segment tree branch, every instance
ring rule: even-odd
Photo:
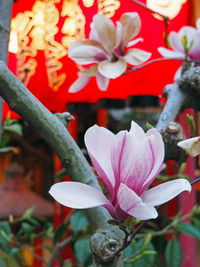
[[[68,237],[61,242],[57,243],[51,254],[51,256],[49,262],[47,263],[47,267],[52,267],[53,265],[54,260],[56,256],[56,255],[59,251],[60,250],[70,242],[71,242],[72,238],[72,236],[70,236]]]
[[[25,87],[7,68],[3,62],[0,62],[0,94],[8,103],[11,109],[18,113],[24,120],[30,124],[50,146],[56,154],[57,154],[71,179],[75,181],[88,184],[100,190],[101,190],[98,182],[90,166],[64,125],[57,116],[48,111]],[[94,209],[90,209],[87,211],[89,219],[94,231],[99,230],[99,236],[95,235],[95,239],[99,242],[101,251],[104,251],[105,245],[106,244],[112,243],[114,239],[117,247],[120,246],[123,239],[124,234],[118,227],[109,225],[107,221],[111,218],[106,209],[101,207]],[[115,266],[118,259],[114,258],[114,262],[109,263],[110,267]],[[98,262],[103,254],[98,255]],[[100,261],[99,265],[94,266],[104,266]],[[94,252],[94,248],[91,244],[92,251]]]

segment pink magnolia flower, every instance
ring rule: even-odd
[[[182,27],[178,33],[173,31],[170,33],[169,38],[169,42],[173,50],[167,49],[163,47],[159,47],[158,50],[162,56],[169,58],[176,58],[185,59],[186,57],[190,59],[196,60],[200,60],[200,19],[198,19],[196,23],[197,29],[193,27],[189,26],[186,26]]]
[[[134,45],[143,39],[138,38],[133,41],[131,41],[139,32],[141,25],[140,19],[137,13],[133,12],[129,12],[122,15],[120,19],[116,24],[116,28],[112,20],[102,14],[95,15],[91,24],[90,39],[74,41],[69,48],[68,55],[78,64],[83,65],[94,64],[83,71],[79,72],[79,77],[72,85],[69,90],[69,92],[76,92],[82,89],[89,81],[95,75],[98,86],[100,90],[106,90],[109,83],[109,79],[113,79],[120,76],[127,69],[127,64],[136,65],[140,64],[149,59],[151,54],[140,49],[135,48],[131,48],[126,51],[126,48]]]
[[[179,179],[164,183],[148,190],[148,188],[158,174],[162,167],[164,155],[164,145],[160,133],[155,129],[151,129],[145,134],[143,130],[134,122],[132,122],[130,131],[121,131],[115,135],[105,128],[96,125],[88,129],[85,135],[85,143],[92,162],[99,175],[103,180],[109,191],[109,199],[100,191],[86,184],[75,182],[63,182],[54,184],[51,188],[49,192],[57,201],[66,206],[78,209],[85,209],[100,206],[104,206],[109,212],[114,219],[121,220],[126,219],[129,215],[141,220],[145,220],[158,217],[158,213],[155,207],[170,200],[185,190],[190,191],[191,187],[190,183],[184,179]]]

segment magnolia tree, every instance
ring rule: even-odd
[[[191,192],[191,186],[196,183],[199,179],[192,182],[184,176],[181,168],[179,173],[171,181],[166,177],[158,174],[165,168],[164,161],[171,159],[176,160],[180,167],[187,158],[187,153],[196,156],[200,153],[200,138],[196,137],[186,140],[179,124],[173,122],[181,110],[191,107],[199,111],[199,100],[200,70],[198,66],[200,58],[200,23],[198,19],[196,28],[185,26],[177,33],[172,31],[169,35],[169,42],[172,49],[158,48],[163,60],[170,58],[176,60],[182,60],[183,65],[176,73],[174,83],[166,86],[164,90],[167,101],[155,128],[151,128],[145,133],[139,125],[132,120],[129,131],[124,130],[114,134],[105,128],[94,125],[85,132],[85,144],[92,163],[99,176],[104,181],[104,186],[100,187],[97,177],[83,155],[81,151],[66,129],[70,119],[69,114],[53,114],[46,109],[7,68],[4,63],[0,61],[0,94],[8,103],[11,109],[16,112],[45,139],[60,159],[72,181],[56,183],[51,188],[49,192],[55,200],[64,205],[76,209],[86,209],[91,230],[90,245],[93,258],[93,266],[133,266],[159,266],[167,262],[167,266],[181,266],[181,250],[176,235],[181,232],[200,238],[200,212],[198,207],[194,207],[191,212],[183,216],[179,212],[176,217],[159,221],[159,227],[153,219],[159,216],[159,207],[184,191]],[[137,48],[137,43],[142,41],[141,38],[134,39],[140,31],[141,21],[138,14],[133,11],[122,15],[116,25],[104,15],[96,15],[93,19],[89,39],[74,41],[69,48],[69,55],[76,63],[84,66],[77,79],[69,89],[72,93],[81,90],[95,76],[99,90],[106,90],[110,79],[114,79],[129,72],[152,62],[145,62],[151,57],[150,53]],[[57,231],[56,244],[49,262],[39,259],[48,266],[53,266],[53,261],[59,249],[76,237],[72,236],[60,241]],[[81,257],[80,252],[83,248],[79,246],[74,247],[83,266],[88,266],[86,254]],[[165,181],[156,186],[151,185],[157,177]],[[164,235],[169,233],[173,235],[171,241],[167,244]],[[192,133],[194,122],[192,118],[188,117]],[[184,222],[187,218],[191,219],[191,224]],[[72,221],[81,218],[77,216]],[[69,262],[65,266],[71,266]],[[85,252],[89,250],[84,247]]]

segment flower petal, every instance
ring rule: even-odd
[[[131,121],[131,126],[130,131],[129,131],[132,136],[138,139],[138,142],[141,142],[142,139],[146,139],[146,135],[143,129],[138,124],[133,121]]]
[[[129,49],[123,58],[124,58],[126,62],[132,65],[138,65],[149,59],[151,55],[151,53],[145,51],[140,49],[132,48],[134,49]]]
[[[94,40],[86,39],[82,39],[84,40],[77,40],[72,42],[69,48],[70,53],[73,49],[74,49],[81,46],[95,46],[101,48],[103,51],[103,47],[102,46],[98,41]]]
[[[180,52],[176,51],[174,51],[167,49],[163,47],[159,47],[158,50],[158,51],[163,57],[170,58],[177,58],[184,59],[185,57],[185,53]]]
[[[138,13],[134,12],[129,12],[125,13],[121,16],[120,21],[122,24],[124,29],[123,31],[122,48],[123,49],[125,48],[129,41],[133,39],[139,32],[141,27],[141,21],[139,17]]]
[[[142,189],[143,190],[145,190],[153,181],[159,173],[162,167],[162,166],[164,159],[165,150],[164,145],[161,134],[154,128],[147,131],[146,135],[149,139],[149,142],[151,149],[153,161],[153,164],[151,172],[144,182]]]
[[[137,38],[133,40],[129,42],[128,43],[126,47],[128,47],[126,48],[133,46],[139,42],[142,42],[143,40],[143,38]]]
[[[68,50],[68,56],[74,60],[77,64],[81,64],[84,65],[92,63],[96,63],[100,61],[105,60],[107,57],[104,51],[100,48],[96,46],[90,45],[79,45],[81,46],[76,46],[71,49]]]
[[[172,181],[166,182],[148,190],[144,192],[141,196],[144,202],[154,206],[157,206],[167,202],[175,197],[184,191],[191,191],[191,186],[189,182],[185,179],[177,179]]]
[[[112,163],[113,169],[115,176],[116,182],[115,191],[121,182],[125,184],[133,190],[138,194],[146,178],[150,173],[153,167],[153,159],[150,145],[147,137],[142,128],[133,121],[132,120],[130,132],[122,131],[117,134],[115,139],[115,143],[112,148]]]
[[[115,183],[115,179],[112,168],[111,163],[111,148],[114,141],[115,135],[104,127],[100,127],[96,125],[94,125],[87,130],[85,134],[85,144],[93,164],[96,170],[106,185],[108,189],[110,194],[110,198],[112,198],[114,194],[113,187],[114,189]]]
[[[86,76],[90,77],[95,76],[98,74],[98,64],[94,64],[96,65],[93,65],[90,67],[86,69],[83,69],[85,70],[79,72],[79,75],[82,76]]]
[[[115,46],[116,42],[116,39],[115,26],[111,19],[102,14],[98,14],[93,17],[93,26],[95,29],[97,33],[95,34],[97,35],[100,42],[104,48],[109,54]]]
[[[189,48],[194,40],[195,37],[197,33],[197,30],[193,27],[189,26],[185,26],[183,27],[182,27],[178,33],[178,36],[180,40],[179,43],[182,43],[182,38],[185,37],[186,37],[187,41],[187,47]]]
[[[93,187],[89,186],[89,185],[77,182],[61,182],[55,184],[51,187],[49,192],[52,197],[57,201],[63,205],[69,207],[77,209],[84,209],[91,208],[104,205],[109,204],[109,202],[102,192],[99,191]]]
[[[69,91],[71,93],[75,93],[79,91],[85,87],[89,81],[90,81],[91,77],[85,76],[81,76],[70,86]]]
[[[132,216],[140,220],[146,220],[150,219],[155,218],[159,215],[158,214],[156,210],[153,206],[148,203],[144,203],[140,197],[137,194],[124,184],[120,184],[120,186],[117,195],[117,201],[121,209],[131,216]]]
[[[113,79],[118,77],[125,72],[127,66],[125,60],[121,58],[120,58],[115,62],[110,62],[107,60],[105,60],[99,63],[98,66],[98,71],[104,76],[108,78],[112,78]]]
[[[176,52],[180,52],[185,54],[184,48],[182,43],[182,39],[183,35],[181,38],[179,34],[173,31],[172,31],[169,36],[169,42],[173,50],[174,49]]]
[[[196,27],[199,32],[200,30],[200,18],[198,19],[197,19],[196,23]]]
[[[194,41],[191,48],[190,49],[188,53],[188,56],[192,59],[196,60],[200,60],[200,32],[198,32],[194,38]]]
[[[200,137],[198,136],[199,137],[195,137],[184,140],[177,143],[177,145],[183,149],[190,155],[193,157],[194,157],[200,154]]]
[[[99,73],[96,75],[97,84],[100,90],[102,91],[106,91],[109,84],[109,79],[105,77]]]

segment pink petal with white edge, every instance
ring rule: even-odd
[[[115,136],[112,132],[103,127],[100,127],[96,125],[94,125],[87,130],[85,134],[85,144],[93,164],[96,170],[106,185],[108,189],[110,194],[110,198],[112,198],[114,193],[115,179],[113,172],[113,170],[111,164],[111,148],[113,144]]]
[[[143,190],[145,190],[153,181],[159,173],[162,167],[162,166],[164,159],[165,150],[164,145],[161,134],[154,128],[147,131],[146,135],[148,138],[151,149],[153,161],[152,171],[151,172],[144,182],[142,189]]]
[[[85,87],[89,81],[90,81],[91,77],[85,76],[81,76],[70,86],[69,91],[71,93],[75,93],[79,91]]]
[[[99,63],[98,66],[98,71],[104,76],[108,78],[114,79],[118,77],[124,73],[127,67],[127,65],[124,59],[120,58],[115,62],[110,62],[107,60],[105,60]]]
[[[171,59],[176,58],[184,59],[185,57],[185,53],[177,52],[179,51],[174,51],[167,49],[163,47],[159,47],[158,50],[158,51],[162,56],[168,58],[173,58]]]
[[[97,84],[100,90],[102,91],[106,91],[108,87],[109,83],[109,79],[105,77],[99,73],[96,75]]]
[[[78,209],[84,209],[91,208],[104,205],[109,204],[109,202],[102,192],[99,191],[93,187],[90,186],[82,183],[76,182],[61,182],[55,184],[51,187],[49,192],[52,197],[57,201],[63,205],[71,208]]]
[[[116,39],[115,26],[111,19],[102,14],[98,14],[93,17],[93,24],[96,31],[96,36],[98,36],[100,42],[104,48],[109,54],[115,46],[116,42]]]
[[[72,49],[71,48],[68,52],[68,56],[72,59],[78,64],[80,64],[84,65],[92,63],[96,63],[103,60],[107,58],[107,56],[104,51],[100,48],[96,46],[90,45],[80,45],[82,46],[77,46]]]
[[[139,184],[141,184],[143,180],[147,177],[150,172],[152,168],[152,164],[151,151],[146,137],[138,142],[138,138],[134,135],[133,135],[126,131],[120,131],[116,136],[115,143],[112,149],[112,162],[113,170],[115,175],[116,183],[116,191],[120,183],[124,183],[125,184],[137,193],[137,189]]]
[[[144,203],[140,197],[137,194],[124,184],[120,184],[120,186],[117,195],[117,200],[119,205],[121,209],[131,216],[136,218],[140,220],[146,220],[150,219],[155,218],[159,215],[158,214],[156,210],[152,205],[148,203]]]
[[[189,182],[185,179],[177,179],[172,181],[166,182],[148,190],[144,192],[141,196],[141,197],[144,202],[154,206],[157,206],[167,202],[175,197],[184,191],[191,191],[191,186]]]
[[[134,12],[129,12],[125,13],[121,16],[120,21],[122,24],[124,29],[123,31],[122,48],[123,49],[125,48],[129,41],[133,39],[139,32],[141,27],[141,21],[139,17],[138,13]]]
[[[145,51],[140,49],[138,49],[132,48],[134,49],[129,49],[125,55],[124,58],[126,62],[132,65],[138,65],[146,61],[151,57],[151,53]]]
[[[198,32],[195,37],[194,40],[194,41],[191,48],[188,53],[189,58],[196,60],[200,60],[200,32]]]
[[[147,138],[142,139],[139,143],[137,139],[132,146],[132,150],[129,154],[129,158],[127,154],[127,161],[124,161],[124,165],[126,166],[122,169],[124,169],[129,167],[129,172],[126,172],[125,181],[123,178],[124,183],[137,194],[140,195],[142,191],[141,191],[145,180],[147,179],[152,170],[154,162],[154,159],[152,155],[151,148],[150,146]],[[133,138],[131,135],[129,137]]]

